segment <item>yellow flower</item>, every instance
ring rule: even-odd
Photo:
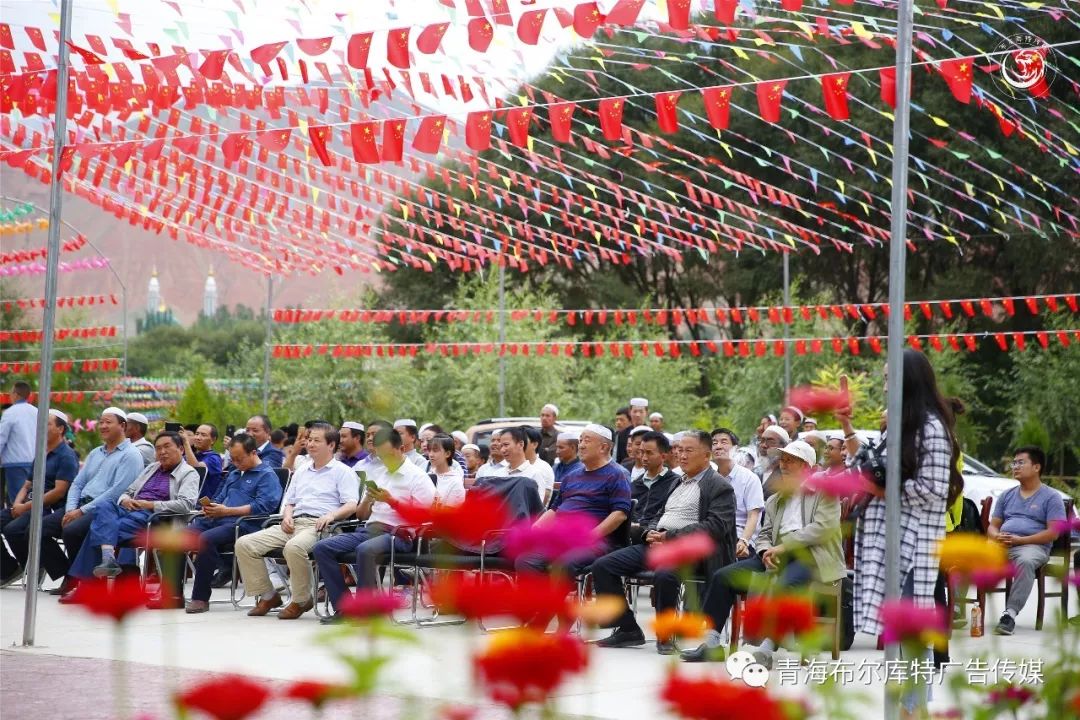
[[[966,576],[978,571],[996,570],[1005,567],[1008,562],[1007,552],[1003,546],[978,534],[957,532],[948,534],[940,546],[940,565],[948,572]]]
[[[659,642],[667,642],[673,638],[694,639],[702,637],[707,629],[712,627],[711,620],[706,616],[695,613],[679,613],[674,610],[668,610],[657,615],[653,622],[653,629]]]
[[[615,620],[625,612],[626,606],[625,600],[621,596],[607,595],[598,595],[593,601],[575,605],[573,612],[579,619],[588,624],[602,626]]]

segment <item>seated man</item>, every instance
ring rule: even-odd
[[[615,549],[610,535],[629,517],[631,506],[630,486],[626,471],[611,458],[614,441],[613,433],[608,427],[590,423],[581,433],[579,441],[579,455],[584,467],[565,477],[559,494],[548,510],[536,520],[536,525],[551,522],[558,513],[579,513],[591,516],[596,522],[594,535],[605,540],[606,549],[588,553],[575,560],[566,570],[573,575],[579,574],[598,557]],[[549,562],[541,556],[522,555],[514,561],[517,572],[543,573],[549,569]],[[520,442],[514,434],[520,428],[511,428],[503,432],[504,451],[513,465],[512,452],[519,452]],[[516,476],[511,470],[510,477]]]
[[[533,426],[523,425],[522,428],[526,435],[525,458],[532,467],[530,474],[537,483],[542,502],[546,505],[550,502],[554,491],[555,477],[552,467],[538,455],[539,448],[542,441],[541,431]]]
[[[67,575],[69,562],[77,556],[90,529],[94,514],[102,508],[116,504],[120,496],[144,471],[143,458],[126,437],[126,414],[118,408],[110,407],[103,410],[96,428],[104,444],[89,452],[82,468],[75,478],[67,496],[64,514],[52,513],[43,520],[43,537],[55,537],[61,535],[66,556],[60,561]],[[74,590],[77,580],[69,574],[56,592],[63,597]]]
[[[716,570],[733,561],[735,552],[735,498],[732,486],[710,467],[710,435],[701,431],[687,431],[680,440],[684,475],[675,483],[665,499],[662,511],[648,526],[643,543],[634,544],[601,557],[591,565],[596,593],[625,599],[622,578],[646,570],[647,547],[658,544],[697,532],[707,532],[716,544],[716,550],[706,563],[708,571]],[[644,645],[645,637],[630,608],[626,607],[621,616],[610,625],[616,629],[610,636],[599,641],[600,647],[630,647]],[[655,572],[654,582],[657,613],[677,608],[680,580],[673,570],[662,569]],[[650,431],[645,442],[651,454],[662,447],[656,437],[666,440],[662,434]],[[676,650],[674,643],[657,641],[657,649],[660,654],[673,654]]]
[[[731,484],[735,492],[736,504],[736,559],[744,559],[753,554],[760,517],[764,503],[762,484],[753,472],[735,462],[734,454],[738,444],[738,437],[728,428],[719,428],[712,431],[712,454],[718,473]]]
[[[487,461],[487,449],[471,443],[465,443],[460,450],[465,462],[464,484],[467,489],[475,483],[477,476],[477,472]]]
[[[281,468],[285,457],[284,451],[273,444],[270,437],[273,429],[270,419],[267,415],[255,415],[248,419],[245,428],[245,432],[254,438],[258,446],[258,453],[261,460],[272,468]]]
[[[355,512],[359,494],[356,473],[333,457],[338,447],[338,431],[331,424],[319,422],[309,428],[305,443],[311,462],[303,464],[295,473],[285,494],[281,524],[243,536],[236,544],[234,551],[247,594],[258,598],[255,606],[248,612],[248,616],[264,616],[284,603],[270,580],[264,556],[272,550],[282,549],[289,571],[292,600],[279,614],[277,618],[285,620],[297,619],[314,606],[310,552],[318,541],[320,533],[332,523],[347,518]]]
[[[505,457],[502,453],[503,444],[500,439],[502,431],[496,428],[491,434],[489,438],[488,449],[489,456],[487,461],[477,470],[476,475],[477,482],[483,477],[508,475],[508,467],[505,461]]]
[[[758,445],[758,463],[754,470],[763,484],[763,495],[766,500],[776,491],[776,487],[781,478],[781,472],[778,464],[779,460],[777,454],[770,451],[785,447],[792,439],[780,425],[770,425],[763,430]]]
[[[134,412],[127,415],[126,434],[132,445],[142,456],[145,467],[155,462],[156,457],[155,446],[145,437],[148,429],[148,419],[141,413]]]
[[[631,482],[639,478],[644,472],[644,465],[640,457],[640,449],[643,435],[651,431],[647,425],[638,425],[629,430],[627,458],[620,464],[629,472]]]
[[[273,469],[259,458],[255,441],[250,435],[240,434],[232,439],[229,449],[232,468],[209,503],[202,503],[203,516],[195,519],[189,527],[200,533],[200,548],[195,563],[195,574],[191,598],[184,608],[190,614],[206,612],[209,608],[213,577],[221,564],[221,549],[234,543],[237,525],[242,536],[258,531],[262,521],[242,519],[251,515],[266,515],[276,513],[282,499],[282,485]]]
[[[1038,570],[1048,562],[1051,548],[1058,535],[1052,528],[1054,523],[1065,519],[1064,503],[1059,493],[1041,482],[1041,471],[1045,465],[1045,454],[1039,447],[1025,446],[1015,450],[1012,468],[1014,478],[1020,481],[1020,486],[1011,488],[1001,495],[994,509],[987,535],[1007,548],[1010,562],[1015,572],[1006,601],[1006,609],[995,629],[995,635],[1012,635],[1015,629],[1015,619],[1029,597]]]
[[[56,511],[62,512],[70,484],[78,473],[79,461],[76,454],[65,441],[68,417],[59,410],[50,409],[47,432],[43,504],[43,521]],[[32,499],[32,475],[20,489],[12,507],[0,511],[0,531],[6,544],[0,541],[0,587],[5,587],[22,577],[29,553],[29,533]],[[57,534],[43,537],[41,559],[45,570],[55,579],[62,578],[66,569],[63,553],[56,544]],[[59,524],[50,523],[51,528],[59,531]]]
[[[116,548],[118,544],[132,539],[145,529],[150,516],[155,512],[188,513],[195,507],[199,484],[199,474],[183,460],[183,441],[178,433],[164,432],[157,436],[154,446],[157,460],[149,465],[121,495],[118,502],[105,504],[95,512],[87,538],[72,562],[70,574],[80,580],[96,577],[115,577],[120,574],[122,568],[116,557]],[[95,565],[100,550],[100,564]]]
[[[643,542],[645,533],[663,513],[664,505],[671,490],[678,481],[680,476],[666,466],[666,460],[671,451],[671,445],[664,433],[648,432],[641,436],[642,440],[638,451],[642,456],[644,471],[638,478],[631,483],[631,496],[636,502],[632,512],[631,541],[635,543]]]
[[[351,468],[355,467],[357,463],[366,458],[368,453],[364,450],[365,436],[365,429],[363,424],[353,421],[347,421],[342,424],[339,434],[341,441],[338,458],[342,463]]]
[[[562,479],[572,472],[580,468],[582,464],[578,456],[578,448],[579,434],[575,431],[566,431],[558,433],[555,448],[556,461],[553,467],[554,481],[561,485]]]
[[[185,463],[196,468],[202,467],[206,468],[205,478],[202,484],[201,491],[202,496],[213,497],[220,485],[222,478],[222,457],[212,448],[218,437],[217,427],[212,424],[206,423],[197,425],[195,430],[189,434],[186,430],[183,434]]]
[[[394,507],[403,503],[431,506],[435,499],[435,488],[429,476],[407,458],[403,450],[402,435],[395,430],[384,430],[375,438],[375,451],[383,466],[382,472],[369,473],[367,480],[376,484],[377,489],[368,488],[356,514],[359,519],[368,521],[354,533],[344,533],[320,540],[314,547],[313,552],[328,598],[335,609],[335,614],[323,619],[323,624],[340,620],[339,607],[347,591],[337,558],[341,553],[354,552],[358,588],[375,588],[378,583],[376,570],[378,561],[390,552],[392,542],[397,552],[408,552],[412,542],[389,533],[393,527],[406,524]]]
[[[721,659],[722,653],[720,632],[726,622],[737,593],[749,587],[748,575],[763,574],[773,576],[781,588],[803,586],[815,579],[823,583],[834,583],[845,577],[846,571],[841,541],[840,506],[836,498],[821,493],[805,494],[801,485],[813,474],[816,457],[813,448],[803,441],[794,441],[779,450],[781,475],[776,492],[765,502],[763,524],[757,540],[756,554],[714,572],[711,577],[702,608],[714,627],[707,631],[704,643],[697,648],[682,652],[682,660],[689,662],[699,662],[709,659]],[[755,660],[770,669],[775,642],[783,638],[765,638],[754,653]]]

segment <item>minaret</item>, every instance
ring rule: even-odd
[[[215,316],[218,297],[216,283],[213,269],[211,264],[204,287],[203,306],[203,315],[208,318]]]
[[[160,286],[158,278],[158,274],[155,266],[152,272],[152,276],[149,282],[148,289],[148,295],[146,308],[148,313],[154,313],[158,311],[162,303],[161,301]]]

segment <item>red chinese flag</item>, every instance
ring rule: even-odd
[[[620,98],[607,98],[600,101],[598,110],[600,118],[602,132],[605,139],[612,141],[616,141],[620,139],[622,134],[622,117],[624,105],[624,101]]]
[[[678,131],[677,106],[681,92],[677,91],[657,93],[655,96],[655,102],[658,126],[663,133],[674,133]]]
[[[450,23],[445,22],[426,26],[417,37],[417,49],[426,54],[432,54],[436,52]]]
[[[380,163],[380,158],[375,139],[375,130],[377,123],[373,121],[366,121],[352,124],[350,130],[352,148],[354,159],[361,163]]]
[[[714,14],[718,21],[730,26],[734,23],[734,19],[738,5],[738,0],[714,0]]]
[[[730,102],[732,90],[732,86],[706,88],[702,92],[705,107],[708,119],[713,128],[719,130],[727,129],[729,125],[729,118]]]
[[[896,69],[894,68],[883,68],[879,70],[879,74],[881,86],[881,100],[895,110],[896,104]],[[909,98],[911,95],[912,85],[909,83]],[[913,83],[913,75],[909,75]]]
[[[225,63],[231,50],[215,50],[206,53],[206,58],[199,68],[199,73],[205,78],[211,80],[221,80]]]
[[[258,64],[265,65],[271,62],[286,45],[287,41],[280,41],[282,42],[264,44],[252,50],[250,55],[252,60]]]
[[[409,38],[410,28],[398,28],[389,30],[387,37],[387,60],[393,65],[399,68],[406,69],[410,67],[409,54]]]
[[[577,4],[574,9],[573,26],[576,33],[583,38],[587,39],[592,37],[596,29],[603,21],[604,17],[599,11],[597,4],[594,2]]]
[[[274,152],[279,152],[283,150],[287,147],[291,134],[291,128],[283,128],[256,133],[256,139],[260,146]]]
[[[327,141],[332,138],[332,128],[325,126],[309,126],[308,133],[312,146],[316,154],[324,166],[332,165],[332,162],[327,151],[326,146]]]
[[[690,0],[668,0],[668,21],[672,28],[679,30],[685,30],[689,28]]]
[[[47,49],[45,43],[43,34],[41,30],[35,27],[26,27],[25,31],[32,44],[41,52],[46,52]]]
[[[429,116],[422,119],[418,130],[413,140],[412,147],[418,151],[430,154],[437,154],[442,141],[446,116]]]
[[[318,56],[328,51],[332,45],[333,37],[322,37],[324,38],[306,39],[297,38],[296,42],[299,49],[309,56]]]
[[[383,161],[389,161],[400,162],[403,156],[404,138],[404,134],[406,122],[405,118],[397,118],[383,121],[383,134],[382,151],[381,156]]]
[[[506,25],[512,25],[513,23],[510,12],[508,0],[491,0],[491,7],[494,19],[497,24]]]
[[[846,120],[850,118],[847,99],[847,89],[851,73],[835,73],[837,74],[826,75],[821,77],[822,89],[825,109],[833,120]]]
[[[469,20],[468,27],[468,38],[470,47],[475,51],[482,53],[486,52],[492,41],[494,32],[492,25],[485,17],[480,17]]]
[[[222,145],[222,151],[227,165],[237,161],[241,155],[245,133],[239,132],[235,132],[227,135]]]
[[[368,56],[372,39],[372,32],[354,34],[350,37],[347,48],[347,62],[349,66],[359,69],[367,68]]]
[[[786,80],[780,79],[757,83],[757,96],[760,116],[767,122],[774,123],[779,122],[780,118],[781,101]]]
[[[96,65],[105,64],[105,61],[100,57],[91,51],[75,45],[69,41],[65,44],[67,44],[70,50],[78,54],[86,65]],[[26,56],[27,61],[29,62],[30,58]],[[30,69],[35,69],[31,67]]]
[[[491,127],[492,119],[490,111],[469,112],[466,122],[466,143],[469,148],[477,152],[482,152],[488,149],[491,143]]]
[[[549,121],[551,126],[552,138],[559,142],[566,143],[570,142],[571,126],[573,114],[576,108],[576,104],[572,102],[564,102],[548,106]]]
[[[631,26],[635,24],[642,8],[645,0],[618,0],[606,17],[605,22],[610,24]]]
[[[520,107],[508,110],[506,118],[507,126],[511,141],[515,146],[522,147],[527,147],[529,135],[529,127],[532,116],[532,107]]]
[[[959,58],[951,60],[941,61],[939,69],[948,84],[953,96],[962,103],[966,104],[970,103],[973,77],[972,73],[973,67],[972,58]]]
[[[522,14],[519,20],[517,28],[517,35],[522,42],[528,45],[536,45],[546,16],[547,9],[539,9],[526,12]]]

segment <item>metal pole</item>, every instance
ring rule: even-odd
[[[784,322],[784,337],[785,343],[784,366],[784,378],[785,396],[791,387],[791,347],[787,340],[790,333],[790,328],[788,324]],[[784,251],[783,258],[783,303],[785,308],[790,307],[790,255],[789,251]]]
[[[27,560],[23,633],[23,647],[34,646],[35,634],[43,509],[47,431],[52,378],[53,338],[55,330],[55,322],[63,190],[61,179],[61,157],[66,138],[66,126],[70,29],[71,21],[71,0],[62,0],[60,18],[59,59],[57,74],[57,98],[55,111],[52,174],[50,181],[50,220],[47,249],[42,342],[38,391],[38,406],[35,451],[32,482],[32,500],[29,551]]]
[[[499,321],[499,335],[500,351],[498,361],[498,417],[505,417],[505,359],[502,349],[505,345],[506,339],[505,310],[505,267],[500,256],[498,293]]]
[[[121,283],[122,294],[123,332],[123,347],[122,370],[122,377],[128,377],[128,319],[127,296],[126,287]]]
[[[886,478],[885,597],[890,600],[901,595],[900,561],[901,509],[901,418],[903,393],[904,310],[906,273],[906,225],[909,149],[911,55],[912,51],[913,0],[899,0],[898,7],[896,54],[896,104],[893,147],[889,284],[889,304],[887,370],[887,415],[889,430],[887,437]],[[885,717],[889,720],[896,720],[901,712],[898,693],[886,683],[885,696]],[[885,660],[899,659],[899,646],[893,642],[885,647]]]
[[[273,276],[267,274],[267,297],[265,313],[265,327],[263,389],[262,407],[264,415],[269,415],[270,364],[273,328],[272,312],[273,300]]]

